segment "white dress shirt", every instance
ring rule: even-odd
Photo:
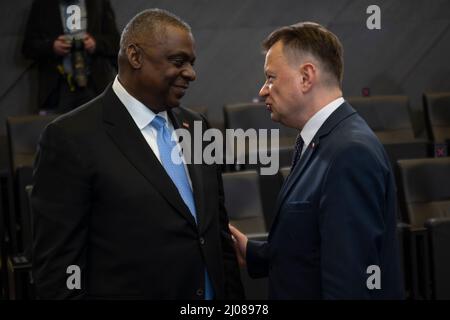
[[[334,100],[321,109],[315,114],[310,118],[304,126],[300,134],[304,142],[303,148],[301,154],[302,156],[305,151],[320,128],[323,124],[328,118],[338,107],[344,103],[345,99],[341,97]]]
[[[156,114],[138,100],[128,93],[119,81],[117,75],[111,87],[119,99],[126,108],[130,114],[141,133],[157,158],[161,162],[160,154],[157,142],[157,131],[151,124]],[[168,116],[167,111],[160,111],[157,115],[163,117],[166,121],[165,125],[169,128],[169,132],[173,132],[174,128],[169,117]],[[192,184],[184,157],[182,157],[183,162],[189,183],[192,190]],[[178,151],[181,152],[181,147],[177,143]]]

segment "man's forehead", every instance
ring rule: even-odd
[[[267,69],[271,65],[279,59],[285,59],[282,49],[282,46],[278,45],[277,46],[278,42],[271,47],[269,49],[266,53],[265,59],[265,63],[264,67]]]
[[[179,35],[170,36],[168,37],[166,42],[164,46],[166,50],[172,53],[178,53],[187,55],[191,56],[194,55],[195,57],[195,43],[192,37],[188,35],[187,35],[177,34]]]
[[[164,26],[158,26],[152,30],[146,30],[142,32],[140,36],[141,40],[145,41],[150,46],[155,46],[164,45],[170,42],[181,42],[194,43],[194,40],[192,34],[189,30],[177,26],[168,25]]]
[[[295,68],[299,66],[304,63],[310,63],[316,66],[316,67],[320,67],[321,65],[320,61],[316,57],[310,53],[306,51],[301,51],[285,46],[280,40],[267,51],[265,63],[265,68],[268,66],[274,66],[287,65]]]

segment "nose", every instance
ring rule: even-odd
[[[196,78],[196,73],[192,65],[190,63],[183,71],[182,76],[189,81],[194,81]]]
[[[268,89],[267,82],[265,82],[261,88],[259,92],[259,96],[264,97],[266,97],[267,96],[269,92]]]

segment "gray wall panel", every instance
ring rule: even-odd
[[[422,135],[421,95],[423,91],[450,91],[450,27],[450,0],[402,0],[398,1],[334,0],[323,1],[289,0],[270,1],[242,0],[215,1],[211,0],[161,0],[157,1],[139,0],[111,0],[117,16],[117,24],[120,30],[134,14],[147,7],[160,7],[174,12],[191,24],[196,40],[198,58],[196,63],[197,79],[184,99],[184,105],[202,105],[208,107],[211,120],[216,125],[220,125],[222,118],[222,108],[224,104],[250,100],[256,96],[263,81],[263,58],[260,45],[263,38],[276,27],[304,20],[316,21],[327,26],[341,38],[345,49],[345,66],[344,91],[346,96],[360,95],[362,88],[369,87],[372,94],[404,94],[410,96],[414,112],[416,133]],[[36,68],[29,68],[30,62],[21,58],[20,49],[31,0],[20,0],[13,3],[4,1],[0,5],[0,32],[3,40],[0,44],[2,55],[0,66],[2,73],[0,84],[0,134],[4,133],[4,119],[7,115],[28,113],[35,110],[36,92]],[[381,7],[381,30],[367,30],[366,25],[366,7],[374,3]]]

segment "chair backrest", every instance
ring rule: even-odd
[[[425,223],[428,219],[442,217],[450,217],[450,158],[444,158],[415,159],[407,160],[398,160],[399,172],[399,183],[402,212],[407,215],[404,218],[405,222],[418,227],[423,227]]]
[[[32,244],[29,207],[25,187],[32,183],[32,168],[40,137],[46,126],[58,116],[56,115],[47,115],[43,116],[33,115],[27,116],[7,117],[7,134],[10,166],[11,190],[9,196],[10,212],[9,214],[10,224],[14,225],[17,224],[18,228],[11,228],[10,233],[12,239],[16,238],[18,250],[27,254],[30,252]],[[17,229],[19,230],[17,235],[15,234]]]
[[[382,143],[404,142],[414,140],[415,137],[410,115],[409,104],[409,99],[405,96],[374,96],[372,97],[350,97],[346,99],[368,124],[378,137]]]
[[[226,173],[222,174],[225,197],[225,203],[230,221],[234,225],[244,233],[246,234],[255,233],[262,233],[266,232],[266,227],[263,212],[263,206],[261,198],[259,179],[258,172],[251,170],[247,171],[243,171]]]
[[[234,155],[236,162],[240,164],[238,170],[247,169],[256,169],[262,166],[258,160],[256,164],[252,165],[250,159],[259,159],[259,151],[267,153],[267,148],[273,152],[279,152],[280,166],[285,166],[291,162],[293,147],[299,130],[286,127],[278,123],[271,120],[270,114],[267,109],[264,103],[237,103],[224,106],[225,129],[241,129],[245,132],[249,129],[267,129],[267,136],[259,135],[259,131],[254,132],[254,138],[249,138],[245,146],[234,145],[230,144],[232,139],[227,139],[227,155],[229,152],[229,148],[234,148]],[[271,129],[278,129],[279,137],[277,149],[271,143]]]
[[[440,218],[438,219],[431,219],[426,223],[426,227],[429,231],[430,246],[431,252],[431,272],[433,287],[433,299],[442,300],[450,300],[450,257],[449,253],[450,235],[450,218]]]
[[[444,142],[450,140],[450,92],[446,92],[444,93],[425,93],[423,96],[424,110],[428,132],[430,136],[434,141],[439,143]]]
[[[43,116],[35,115],[28,115],[30,116],[10,117],[7,118],[7,132],[9,152],[11,166],[14,171],[21,166],[32,166],[36,152],[39,139],[41,134],[47,125],[57,117],[57,115],[47,115]]]
[[[193,111],[201,114],[206,118],[208,118],[208,108],[206,106],[198,105],[193,105],[186,108],[189,109]]]
[[[297,135],[298,131],[294,129],[286,127],[276,122],[272,121],[269,113],[264,103],[239,103],[235,104],[230,104],[225,106],[224,108],[225,128],[230,129],[243,129],[244,131],[248,129],[279,129],[280,146],[293,146]]]
[[[391,162],[392,168],[395,169],[398,160],[407,159],[411,159],[426,158],[431,157],[431,146],[429,142],[422,140],[413,141],[401,143],[390,143],[382,144]]]

